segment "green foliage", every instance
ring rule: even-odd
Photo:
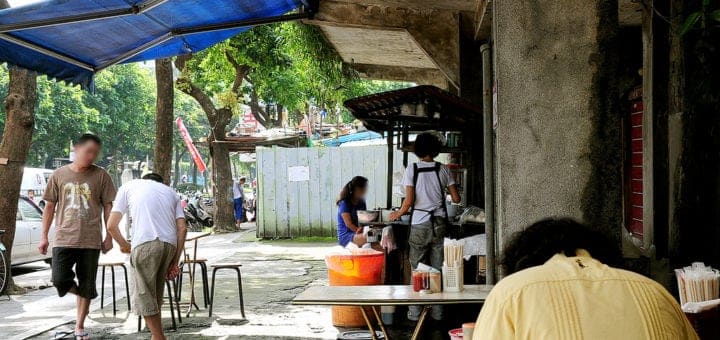
[[[681,27],[680,32],[681,36],[685,34],[696,25],[699,20],[701,16],[701,12],[694,12],[689,15]]]
[[[83,91],[85,101],[88,107],[97,111],[100,118],[96,125],[89,126],[104,139],[104,149],[107,156],[119,157],[131,160],[142,159],[152,154],[155,136],[155,79],[153,74],[147,69],[140,68],[139,64],[118,65],[107,72],[102,72],[96,76],[96,89],[94,93]]]
[[[35,130],[27,165],[44,167],[50,159],[68,157],[71,141],[83,133],[90,132],[98,134],[104,141],[103,155],[99,163],[106,164],[109,156],[118,161],[143,159],[152,153],[154,140],[155,92],[154,78],[149,70],[142,68],[137,64],[115,66],[96,75],[96,91],[92,93],[42,77],[38,78]],[[7,67],[3,65],[0,69],[0,98],[5,98],[8,84]],[[0,129],[4,128],[5,113],[4,108],[0,106]]]
[[[702,0],[700,9],[689,14],[680,27],[679,30],[680,35],[684,35],[693,29],[697,28],[699,26],[706,34],[709,27],[720,27],[720,7],[720,1],[716,0],[715,2],[715,6],[711,6],[711,0]],[[710,7],[716,7],[714,10]]]
[[[325,109],[332,113],[328,118],[332,121],[341,115],[344,121],[348,121],[347,112],[342,107],[342,102],[350,98],[391,89],[410,86],[405,83],[366,81],[360,80],[355,72],[341,59],[316,27],[293,22],[257,26],[203,52],[196,54],[188,64],[186,71],[192,82],[199,86],[214,99],[216,105],[233,108],[237,113],[241,103],[248,103],[253,92],[265,103],[279,104],[291,113],[290,119],[298,123],[302,116],[292,116],[295,113],[305,113],[311,104]],[[233,91],[238,75],[243,83]]]
[[[282,23],[256,27],[196,55],[189,61],[185,71],[194,84],[211,96],[218,107],[230,107],[239,113],[240,103],[247,103],[253,91],[263,102],[281,105],[291,113],[291,120],[297,123],[312,104],[328,111],[328,121],[335,122],[339,119],[347,123],[353,119],[341,105],[345,99],[410,86],[406,83],[362,80],[342,60],[315,27],[296,23]],[[38,78],[38,98],[34,136],[28,160],[30,166],[45,166],[50,159],[68,157],[71,140],[86,132],[98,133],[105,142],[101,163],[107,163],[109,157],[118,162],[143,159],[152,152],[154,142],[155,78],[150,70],[137,64],[115,66],[96,75],[96,90],[92,93],[42,77]],[[182,117],[191,135],[196,140],[208,135],[209,125],[206,116],[194,99],[176,90],[175,101],[175,114]],[[8,68],[0,64],[0,98],[6,98],[8,87]],[[231,60],[242,66],[241,85],[233,92],[238,69],[232,64]],[[176,130],[174,139],[176,150],[184,150],[185,146]],[[185,152],[180,171],[186,172],[191,161]],[[0,132],[5,122],[4,107],[0,105]],[[201,150],[207,160],[207,150]],[[297,111],[300,115],[292,117]]]

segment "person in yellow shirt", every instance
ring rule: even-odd
[[[612,267],[621,264],[621,253],[617,244],[601,233],[593,230],[571,219],[544,219],[515,235],[506,248],[501,263],[509,275],[500,281],[490,293],[478,317],[473,335],[473,340],[546,339],[556,340],[595,339],[651,340],[662,339],[674,340],[699,339],[674,298],[660,284],[639,274]]]

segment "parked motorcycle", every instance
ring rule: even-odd
[[[203,227],[213,227],[213,218],[199,203],[199,193],[186,193],[180,195],[183,206],[187,224],[190,231],[202,231]]]
[[[245,196],[245,201],[244,199],[243,207],[245,211],[245,214],[250,222],[255,221],[256,217],[256,204],[257,206],[256,197],[256,191],[257,190],[253,189],[253,193]]]
[[[212,227],[214,224],[213,216],[206,208],[212,206],[202,196],[201,192],[197,192],[188,196],[188,210],[198,225],[202,227]]]

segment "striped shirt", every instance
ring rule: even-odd
[[[542,265],[523,270],[505,278],[496,285],[487,298],[476,323],[473,340],[534,339],[571,340],[579,339],[672,340],[699,339],[676,301],[661,285],[639,274],[607,266],[594,259],[584,250],[579,250],[576,257],[567,257],[559,253]]]

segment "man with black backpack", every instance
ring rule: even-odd
[[[439,270],[443,267],[444,256],[443,251],[447,225],[446,190],[450,194],[452,202],[459,203],[461,199],[458,193],[457,187],[448,167],[434,160],[440,152],[442,144],[439,138],[432,133],[426,132],[417,136],[414,147],[414,153],[421,160],[407,167],[403,180],[403,184],[406,189],[406,195],[402,207],[391,215],[393,221],[411,210],[411,225],[409,239],[409,259],[413,269],[420,263],[425,263]],[[411,306],[408,313],[408,318],[413,321],[417,321],[421,311],[420,306]],[[433,319],[438,320],[442,319],[442,309],[438,306],[434,306],[431,315]]]

